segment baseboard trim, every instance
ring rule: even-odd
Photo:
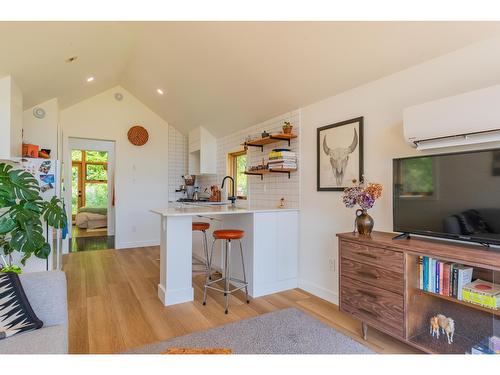
[[[314,283],[302,279],[298,279],[298,288],[299,288],[320,298],[337,305],[339,304],[339,299],[337,293],[327,289]]]
[[[115,247],[117,249],[123,249],[136,248],[152,246],[159,246],[161,241],[157,240],[144,240],[146,241],[125,242],[116,242]]]
[[[193,301],[194,299],[194,289],[190,288],[171,290],[165,290],[162,284],[158,284],[158,296],[164,305],[167,306]]]
[[[298,280],[295,278],[292,279],[282,280],[270,283],[255,285],[253,289],[251,285],[249,288],[249,294],[254,298],[267,295],[276,293],[292,289],[297,288],[298,284]]]

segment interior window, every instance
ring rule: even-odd
[[[236,195],[238,199],[246,199],[248,193],[247,176],[244,172],[246,171],[247,161],[247,156],[246,151],[239,151],[241,152],[230,153],[228,156],[228,164],[229,168],[228,174],[234,178],[235,182],[235,186],[236,192],[230,192],[235,195]]]

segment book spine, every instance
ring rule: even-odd
[[[436,260],[430,257],[429,279],[429,291],[431,292],[435,292],[435,276],[436,270],[435,266]]]
[[[436,262],[436,270],[435,287],[434,291],[436,294],[440,294],[440,266],[441,262],[437,261]]]
[[[444,263],[442,262],[440,262],[440,271],[439,269],[440,275],[440,294],[443,295],[444,295]]]
[[[428,257],[424,257],[423,262],[423,269],[424,267],[423,276],[424,279],[423,284],[423,288],[425,291],[429,291],[428,286],[429,266],[429,259]]]
[[[423,257],[420,256],[418,259],[418,265],[419,283],[419,289],[422,290],[423,290]]]
[[[453,267],[452,278],[452,297],[457,298],[458,298],[458,265],[454,265]]]
[[[445,273],[446,279],[446,296],[450,296],[451,294],[450,290],[451,290],[450,286],[451,272],[451,264],[448,263],[446,269]]]

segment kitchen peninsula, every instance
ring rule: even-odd
[[[192,273],[192,255],[201,254],[201,237],[198,233],[192,234],[192,221],[205,221],[210,223],[210,229],[207,233],[210,247],[213,229],[241,229],[245,231],[245,236],[242,240],[250,296],[257,297],[297,287],[298,267],[298,243],[299,209],[259,209],[245,208],[223,205],[218,206],[177,204],[164,209],[151,210],[161,216],[160,284],[158,286],[158,296],[164,305],[172,305],[193,300]],[[242,277],[241,262],[237,254],[231,257],[231,267],[236,277]],[[222,260],[219,241],[214,251],[213,269],[218,270]]]

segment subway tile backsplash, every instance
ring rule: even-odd
[[[300,110],[293,111],[256,125],[223,137],[217,140],[217,175],[205,175],[197,177],[197,183],[203,192],[204,188],[215,184],[220,185],[223,178],[227,173],[227,154],[244,149],[241,145],[249,135],[253,138],[258,138],[264,130],[270,133],[281,133],[284,120],[293,123],[293,132],[299,136],[291,141],[290,149],[297,153],[298,167],[297,172],[292,173],[289,180],[287,174],[266,174],[261,181],[260,176],[248,175],[248,199],[246,203],[255,208],[273,208],[278,206],[281,198],[285,199],[286,208],[299,208],[300,186],[300,172],[301,168],[300,161]],[[247,165],[253,165],[261,163],[263,158],[267,162],[269,151],[275,148],[288,147],[286,142],[265,145],[263,153],[259,148],[249,147],[247,153]],[[223,191],[223,197],[227,197],[227,193]],[[187,156],[186,158],[186,168],[187,170]]]
[[[174,201],[179,198],[183,197],[183,193],[176,193],[175,190],[184,183],[182,177],[188,170],[188,138],[180,132],[173,126],[169,125],[168,134],[168,177],[169,181],[168,186],[168,197],[169,201]]]

